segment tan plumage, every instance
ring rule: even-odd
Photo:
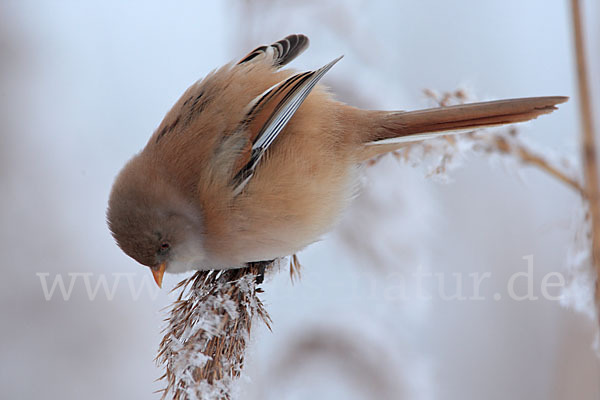
[[[119,174],[112,191],[107,215],[110,228],[119,246],[129,255],[143,264],[172,272],[190,269],[217,269],[239,267],[250,261],[263,261],[292,254],[313,242],[330,229],[353,194],[360,162],[381,153],[397,149],[405,142],[429,138],[428,134],[525,121],[554,110],[556,104],[566,101],[566,97],[544,97],[472,104],[411,112],[365,111],[337,102],[317,82],[337,60],[316,71],[301,73],[279,69],[308,47],[308,39],[302,35],[292,35],[270,46],[262,46],[251,52],[238,63],[226,65],[190,87],[168,113],[142,152],[134,157]]]

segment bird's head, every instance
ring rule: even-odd
[[[151,268],[156,283],[161,286],[164,272],[182,272],[196,269],[200,269],[205,258],[202,243],[202,222],[198,211],[168,181],[153,173],[136,168],[137,164],[135,157],[121,172],[114,183],[107,212],[107,221],[112,234],[120,248],[128,255],[140,263]]]

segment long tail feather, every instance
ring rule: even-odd
[[[366,135],[364,159],[380,154],[398,149],[407,143],[429,139],[434,137],[463,132],[479,128],[523,122],[536,118],[541,115],[550,113],[556,109],[556,105],[567,101],[569,97],[557,96],[551,97],[539,97],[501,100],[443,107],[406,112],[375,112],[373,123]]]

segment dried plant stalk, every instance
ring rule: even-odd
[[[501,130],[480,135],[481,129],[477,129],[470,133],[464,134],[459,137],[445,135],[442,147],[433,145],[435,141],[411,144],[394,153],[395,157],[407,162],[414,147],[419,146],[424,155],[430,152],[437,154],[441,152],[441,158],[439,162],[429,175],[446,174],[448,165],[453,161],[455,154],[460,151],[457,147],[458,142],[463,138],[470,143],[470,148],[476,152],[493,153],[510,156],[523,164],[534,166],[570,187],[585,199],[587,194],[585,189],[579,181],[554,164],[541,154],[528,147],[518,137],[518,130],[512,126],[507,130]],[[465,104],[470,98],[464,90],[457,90],[453,92],[446,92],[439,94],[432,90],[426,89],[424,95],[441,107],[457,104]],[[373,164],[378,160],[372,160]]]
[[[586,194],[584,189],[577,179],[570,176],[565,172],[553,165],[541,155],[526,147],[524,144],[514,140],[516,131],[513,130],[511,134],[507,136],[496,134],[484,139],[479,143],[480,149],[489,152],[497,152],[502,154],[513,155],[522,163],[534,166],[540,169],[573,189],[585,198]]]
[[[577,75],[580,104],[580,116],[582,124],[581,139],[582,158],[585,184],[591,220],[592,263],[596,272],[595,299],[597,312],[600,312],[600,271],[600,206],[598,202],[600,198],[600,193],[594,127],[592,116],[591,101],[587,70],[585,45],[583,37],[583,30],[581,16],[581,8],[579,0],[572,0],[572,14],[577,66]]]
[[[179,283],[174,290],[181,290],[179,297],[173,305],[168,318],[164,337],[160,345],[157,360],[158,364],[164,365],[166,372],[161,378],[166,380],[167,385],[163,392],[162,399],[171,398],[175,400],[194,399],[218,400],[231,398],[234,383],[241,373],[253,318],[258,315],[270,329],[270,319],[258,295],[262,290],[256,286],[261,283],[266,269],[274,263],[253,263],[246,268],[217,271],[200,271]]]
[[[297,255],[293,254],[290,258],[289,273],[290,271],[290,279],[293,284],[296,280],[300,280],[301,276],[301,265]]]

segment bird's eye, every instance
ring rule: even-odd
[[[164,242],[162,243],[161,243],[159,251],[162,253],[163,253],[169,250],[170,248],[170,244],[168,242]]]

